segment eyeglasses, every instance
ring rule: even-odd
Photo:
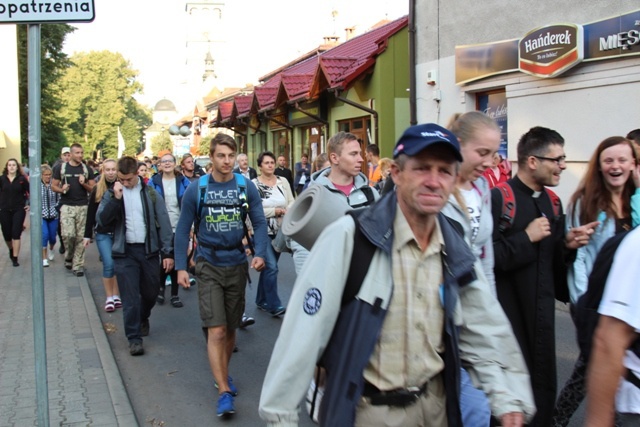
[[[555,158],[534,155],[532,156],[540,160],[545,160],[554,162],[558,165],[566,163],[566,155],[559,156]]]
[[[174,161],[169,159],[164,159],[166,160],[161,160],[160,164],[161,163],[166,164],[174,163]]]

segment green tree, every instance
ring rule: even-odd
[[[94,155],[100,150],[104,156],[115,157],[117,153],[117,127],[125,128],[125,140],[134,146],[131,150],[136,151],[142,130],[151,123],[151,114],[138,104],[133,96],[141,92],[143,87],[137,80],[137,71],[132,69],[129,63],[121,54],[108,51],[79,53],[70,58],[73,63],[61,80],[60,88],[63,105],[61,114],[67,126],[65,131],[68,141],[82,143],[86,154]],[[138,137],[132,132],[137,126]],[[133,120],[136,124],[128,123],[127,118]]]
[[[205,138],[201,138],[199,147],[198,148],[198,154],[202,156],[208,156],[209,154],[210,145],[211,137],[207,137]]]
[[[159,134],[155,136],[151,139],[151,148],[154,153],[158,153],[165,150],[170,150],[168,151],[173,152],[173,142],[170,137],[169,133],[166,131],[164,131]]]
[[[58,83],[61,77],[71,64],[69,58],[62,50],[66,35],[75,31],[75,27],[65,24],[44,24],[40,26],[41,60],[41,116],[41,156],[43,162],[52,162],[59,158],[61,148],[68,144],[63,131],[64,123],[58,113],[62,105],[58,90]],[[20,114],[21,138],[21,154],[25,160],[28,156],[28,100],[27,25],[17,25]]]

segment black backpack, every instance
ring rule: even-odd
[[[612,266],[615,254],[619,246],[628,233],[627,231],[616,234],[607,241],[598,254],[594,263],[593,268],[589,276],[587,291],[580,297],[575,306],[575,317],[576,329],[579,347],[586,363],[588,363],[592,346],[592,339],[599,320],[599,315],[598,310],[610,270]]]

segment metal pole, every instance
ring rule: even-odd
[[[42,257],[42,238],[41,175],[40,169],[41,161],[41,123],[40,119],[41,107],[41,41],[40,24],[28,24],[28,119],[29,123],[28,140],[30,179],[30,226],[33,322],[37,405],[38,427],[49,427],[49,413],[47,375],[46,335],[45,322],[43,272]]]

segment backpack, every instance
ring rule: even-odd
[[[575,306],[575,318],[576,332],[580,351],[586,364],[589,363],[593,337],[598,324],[600,315],[598,311],[607,281],[608,276],[614,260],[615,253],[625,237],[628,235],[629,231],[624,231],[613,236],[607,241],[598,254],[594,263],[592,272],[589,276],[587,291],[580,297]],[[632,370],[628,370],[625,379],[640,389],[640,379],[634,374]],[[635,354],[640,355],[640,338],[638,338],[631,344],[630,348]]]
[[[234,173],[234,177],[237,185],[240,202],[239,204],[233,205],[233,207],[239,207],[241,211],[241,216],[244,232],[244,236],[247,240],[251,254],[255,255],[254,247],[251,240],[246,222],[249,210],[249,204],[246,190],[247,186],[245,177],[238,173]],[[210,174],[206,174],[198,177],[199,197],[196,203],[196,215],[194,223],[194,230],[197,237],[201,220],[201,215],[203,207],[229,207],[229,205],[224,205],[213,203],[206,203],[206,196]],[[209,247],[212,249],[229,249],[227,248],[218,248],[207,245],[203,247]],[[242,245],[240,244],[240,248],[242,251]]]
[[[498,223],[498,229],[501,234],[508,230],[513,224],[516,213],[516,200],[511,185],[507,182],[498,183],[494,188],[498,190],[502,197],[502,208]],[[561,302],[566,303],[570,301],[570,296],[568,286],[566,271],[566,267],[563,260],[556,256],[553,261],[553,270],[555,299]],[[550,199],[554,215],[557,219],[561,214],[561,202],[559,197],[555,192],[545,187],[544,188]]]
[[[85,163],[84,162],[80,162],[83,169],[83,175],[85,176],[85,180],[89,180],[89,174],[88,169]],[[66,178],[65,177],[66,166],[68,162],[63,162],[61,166],[60,174],[61,180]]]
[[[510,228],[513,224],[516,212],[516,202],[513,190],[508,182],[501,182],[495,186],[501,193],[503,201],[501,213],[498,226],[500,233],[502,233]],[[560,199],[557,194],[548,188],[544,187],[544,188],[550,199],[554,213],[557,218],[560,214],[560,208],[561,204]]]

